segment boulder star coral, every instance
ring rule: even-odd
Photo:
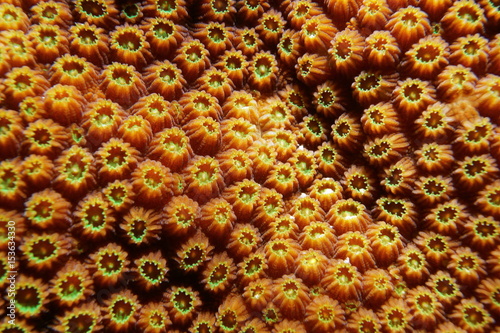
[[[0,0],[0,250],[0,288],[7,289],[11,252],[16,252],[16,323],[4,316],[10,295],[0,295],[0,332],[242,333],[437,332],[500,332],[500,1],[496,0]]]

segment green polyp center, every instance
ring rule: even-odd
[[[121,167],[126,163],[127,155],[128,155],[126,151],[121,148],[123,147],[112,147],[108,152],[108,156],[106,159],[106,163],[108,167],[112,169],[116,169]]]
[[[20,74],[14,78],[14,83],[16,90],[20,91],[24,91],[32,87],[33,87],[33,83],[32,78],[30,75],[24,74]]]
[[[439,49],[435,46],[431,45],[426,45],[419,47],[416,53],[416,57],[420,62],[425,63],[433,62],[438,60],[441,53]]]
[[[237,326],[238,325],[237,316],[234,310],[228,309],[221,316],[219,320],[222,330],[227,331],[233,331]]]
[[[114,82],[119,85],[124,86],[128,86],[132,85],[133,81],[132,73],[128,72],[128,68],[122,68],[118,67],[120,68],[113,68],[111,75],[112,77],[113,82]]]
[[[235,55],[236,56],[231,56],[226,59],[227,68],[231,70],[238,70],[242,69],[242,60],[239,56]]]
[[[271,75],[272,71],[271,69],[272,65],[269,58],[263,57],[259,57],[255,63],[255,74],[260,78],[264,78],[270,75]]]
[[[208,27],[208,31],[207,35],[210,39],[213,42],[217,44],[225,42],[227,38],[226,33],[222,27],[218,26],[213,26],[209,28]]]
[[[220,225],[224,225],[228,223],[230,223],[229,216],[230,216],[230,212],[229,207],[218,207],[216,212],[214,215],[214,219],[216,223]]]
[[[81,62],[75,61],[67,61],[63,63],[62,68],[64,72],[68,75],[72,77],[77,77],[86,71],[84,66]]]
[[[37,313],[42,305],[42,301],[41,296],[38,289],[34,286],[21,286],[17,288],[16,298],[16,302],[18,306],[22,313],[29,313],[33,314]]]
[[[491,132],[491,127],[487,125],[477,125],[472,129],[468,131],[467,132],[465,136],[467,141],[477,143],[488,138],[490,136]]]
[[[104,16],[108,14],[108,12],[106,6],[99,1],[97,0],[84,0],[80,2],[80,6],[76,8],[79,9],[85,13],[86,14],[95,18],[99,18]]]
[[[85,215],[84,220],[86,225],[90,226],[92,229],[96,230],[100,230],[104,228],[106,224],[106,213],[104,209],[98,204],[93,204],[88,207],[85,211]]]
[[[434,111],[429,113],[425,119],[425,126],[428,128],[432,129],[436,129],[444,126],[443,115],[438,111]]]
[[[50,201],[41,199],[41,201],[36,203],[32,208],[33,212],[34,212],[35,216],[33,217],[35,221],[40,222],[45,221],[53,217],[54,211],[53,205]]]
[[[186,251],[184,257],[182,261],[182,266],[187,269],[193,268],[197,266],[202,263],[205,257],[205,251],[199,246],[201,245],[194,245],[194,246]]]
[[[360,323],[358,326],[359,328],[359,332],[362,333],[376,333],[380,331],[376,328],[376,325],[373,319],[365,318],[361,318]]]
[[[58,36],[56,31],[52,30],[44,30],[40,31],[40,40],[49,47],[53,47],[57,45],[57,38]]]
[[[190,225],[194,222],[195,218],[195,212],[192,211],[189,207],[185,205],[181,205],[181,206],[177,208],[174,215],[178,224],[183,225],[181,226],[186,227]]]
[[[304,174],[312,174],[313,172],[314,171],[312,166],[314,162],[310,160],[306,157],[302,156],[300,156],[296,164],[296,166],[299,171]]]
[[[142,276],[149,281],[154,284],[159,283],[163,280],[164,272],[161,268],[159,264],[153,261],[144,261],[139,268]]]
[[[329,147],[325,147],[325,148],[321,150],[321,159],[324,163],[328,164],[332,164],[335,162],[335,158],[337,155],[337,154],[333,148]]]
[[[486,324],[486,320],[485,316],[488,316],[482,310],[472,305],[463,310],[464,317],[463,315],[463,317],[468,324],[473,327],[480,327],[485,325]]]
[[[132,316],[134,312],[134,305],[129,301],[125,299],[119,299],[112,305],[110,311],[112,315],[112,320],[119,323],[124,323],[128,321]]]
[[[356,236],[349,239],[347,244],[348,246],[349,252],[353,253],[354,254],[358,254],[363,253],[366,249],[366,245],[362,238],[360,238]]]
[[[81,278],[76,274],[72,274],[64,277],[64,281],[61,282],[60,286],[63,299],[68,300],[75,300],[79,298],[83,292],[83,286]]]
[[[263,25],[265,29],[273,33],[278,33],[281,26],[281,25],[277,17],[271,16],[266,18],[265,18],[263,22]]]
[[[292,281],[286,281],[281,287],[282,291],[286,298],[291,299],[295,299],[298,297],[299,289],[299,288],[296,282]]]
[[[33,136],[33,141],[39,146],[50,146],[52,140],[52,136],[50,132],[47,128],[39,128],[34,131]]]
[[[113,275],[121,271],[123,263],[123,261],[117,254],[111,253],[105,253],[101,258],[99,265],[102,269],[105,276]]]
[[[238,194],[238,198],[243,202],[246,204],[252,204],[258,197],[258,193],[254,187],[250,185],[246,186],[244,186],[239,190]]]
[[[96,45],[98,41],[98,38],[93,30],[83,29],[77,33],[80,40],[80,44],[81,43],[85,45]]]
[[[281,183],[285,183],[289,182],[293,180],[292,174],[292,170],[288,168],[280,168],[276,174],[276,179]]]
[[[486,163],[484,161],[473,159],[465,164],[464,168],[465,174],[468,178],[472,178],[485,174],[487,171],[486,167]]]
[[[407,11],[406,11],[402,17],[401,18],[402,23],[406,26],[412,28],[416,26],[419,20],[418,19],[415,14],[415,13]]]
[[[410,85],[404,87],[403,90],[403,96],[404,96],[406,100],[413,103],[418,102],[421,100],[423,93],[423,89],[417,84],[408,84]]]
[[[394,329],[401,328],[405,326],[406,325],[406,321],[404,318],[404,314],[401,312],[402,310],[395,309],[391,309],[387,316],[388,322],[390,327]]]
[[[326,237],[325,230],[323,226],[321,225],[315,225],[315,226],[309,229],[307,233],[307,234],[309,237],[310,238],[314,240],[314,239],[318,239]]]
[[[470,271],[475,269],[478,265],[475,258],[469,255],[464,255],[460,256],[457,263],[457,267],[459,270]]]
[[[273,253],[278,256],[280,257],[284,257],[285,256],[288,254],[288,246],[284,243],[280,241],[276,242],[274,242],[271,247]]]
[[[416,297],[416,302],[415,302],[418,309],[422,312],[427,314],[431,314],[433,313],[435,308],[433,299],[430,295],[426,294],[424,294]]]
[[[243,36],[242,38],[245,45],[250,48],[256,45],[257,43],[257,39],[255,35],[254,35],[250,32],[246,32]]]
[[[112,188],[109,192],[109,195],[106,197],[115,205],[121,205],[126,197],[126,192],[125,188],[120,186],[121,187],[116,187]]]
[[[403,172],[401,169],[395,168],[396,169],[391,169],[389,174],[386,179],[389,186],[397,186],[401,183],[403,182]]]
[[[358,88],[362,91],[367,91],[374,90],[380,87],[381,83],[380,84],[381,80],[382,79],[380,75],[377,75],[369,73],[368,74],[362,75],[358,78]]]
[[[245,275],[249,276],[254,275],[258,273],[262,270],[263,261],[262,258],[258,257],[253,257],[253,258],[247,261],[246,262],[244,267],[245,269]]]
[[[209,278],[209,282],[212,286],[216,286],[226,281],[228,277],[229,271],[228,267],[226,262],[219,264],[211,273]]]
[[[447,251],[448,247],[446,243],[443,239],[442,236],[436,236],[428,241],[428,248],[432,250],[433,252],[444,253]]]
[[[202,185],[206,185],[212,183],[216,178],[216,170],[212,167],[210,163],[203,163],[199,165],[198,166],[198,170],[195,174],[195,177],[198,182]]]
[[[87,314],[83,313],[84,314],[79,314],[68,319],[66,327],[68,333],[88,333],[92,332],[96,322],[95,318],[91,314]]]
[[[353,283],[354,276],[349,267],[339,267],[335,275],[336,280],[339,284],[344,285],[348,285]]]
[[[150,315],[149,320],[149,325],[150,323],[153,327],[160,328],[164,327],[164,318],[160,312],[159,311],[155,311]]]
[[[353,203],[345,203],[338,207],[337,211],[337,215],[345,219],[350,219],[355,218],[359,216],[361,212],[359,206]]]
[[[139,36],[137,32],[131,31],[125,31],[121,33],[116,37],[116,40],[120,48],[130,51],[134,52],[140,50],[142,46],[141,36]]]
[[[252,231],[242,230],[238,238],[239,243],[246,246],[251,246],[255,245],[257,241],[255,236],[253,232]]]
[[[11,22],[16,21],[19,17],[16,12],[9,9],[8,9],[3,13],[2,18],[4,21]]]
[[[368,112],[368,117],[369,117],[371,122],[378,125],[382,125],[384,122],[385,117],[383,113],[378,109],[375,107]]]
[[[218,88],[223,86],[226,81],[226,79],[219,73],[211,73],[211,74],[208,79],[208,85],[212,88]]]
[[[438,291],[441,296],[447,297],[451,297],[455,295],[456,294],[456,290],[453,284],[450,280],[446,279],[444,279],[436,281],[435,286],[434,288]]]
[[[57,248],[51,241],[46,239],[42,239],[31,245],[31,252],[32,256],[37,260],[35,261],[44,261],[49,259],[53,257],[57,254]]]
[[[340,60],[345,60],[351,56],[352,52],[352,45],[351,41],[342,38],[334,45],[335,51],[335,57]]]
[[[323,133],[323,129],[319,121],[316,118],[312,118],[308,120],[306,125],[309,132],[313,134],[315,136],[320,138]]]
[[[396,233],[393,230],[389,229],[382,229],[379,234],[378,238],[383,245],[390,245],[394,243],[396,241],[397,237]]]
[[[424,263],[422,259],[419,255],[418,253],[412,253],[414,252],[410,253],[409,253],[407,257],[407,263],[410,268],[414,270],[420,270],[424,265]]]
[[[279,321],[279,315],[276,309],[271,308],[263,311],[264,320],[268,323],[274,323]]]
[[[298,209],[301,215],[305,217],[309,217],[314,215],[316,210],[316,207],[314,206],[314,202],[307,200],[309,201],[301,201],[299,204]]]
[[[176,0],[161,0],[157,2],[158,9],[162,12],[169,13],[170,13],[174,12],[177,8],[177,4]]]
[[[18,182],[18,177],[14,172],[13,170],[9,169],[5,170],[4,170],[3,174],[0,180],[0,191],[5,192],[16,190]]]
[[[140,13],[140,9],[138,4],[132,3],[128,3],[123,10],[123,12],[127,18],[132,19],[138,17]]]
[[[487,193],[486,195],[488,203],[493,206],[498,207],[500,206],[500,188],[497,187]]]
[[[172,36],[174,32],[174,28],[172,23],[163,22],[159,22],[154,25],[153,30],[155,37],[159,38],[160,39],[167,39],[171,36]]]
[[[428,179],[423,185],[423,187],[425,194],[434,197],[442,195],[446,190],[446,188],[443,183],[436,179]]]
[[[403,217],[406,213],[407,211],[405,206],[402,202],[396,201],[390,200],[392,201],[385,201],[382,205],[383,210],[389,214],[390,215],[398,217]]]
[[[307,76],[310,72],[313,64],[311,60],[306,60],[299,64],[299,70],[302,76]]]
[[[481,48],[481,47],[477,41],[473,40],[469,40],[463,47],[464,53],[472,56],[477,54]]]
[[[186,290],[184,289],[180,289],[172,296],[172,301],[176,309],[180,312],[184,314],[186,314],[193,310],[193,298],[191,294]]]
[[[219,0],[212,0],[211,4],[212,8],[216,15],[217,14],[224,14],[229,12],[229,1]]]
[[[332,106],[330,105],[334,104],[336,98],[335,95],[331,89],[327,88],[318,92],[318,103],[322,106],[326,108]]]
[[[347,137],[350,133],[351,132],[351,128],[350,124],[346,121],[341,121],[341,122],[335,125],[334,130],[335,134],[340,137],[343,138]]]
[[[157,170],[151,169],[145,171],[144,176],[144,182],[148,187],[152,189],[156,189],[162,186],[162,182],[163,178],[161,173]]]
[[[176,83],[178,79],[178,76],[175,70],[171,67],[166,67],[168,68],[163,68],[158,74],[162,81],[167,83],[171,85]]]
[[[184,138],[181,135],[173,133],[167,136],[166,136],[163,142],[165,149],[171,152],[182,153],[185,149],[185,142]]]
[[[293,41],[292,37],[287,36],[282,39],[281,40],[279,44],[280,45],[280,49],[284,51],[285,53],[289,54],[292,52],[293,48]]]
[[[211,102],[208,97],[204,96],[196,96],[193,101],[194,107],[196,109],[202,111],[206,111],[210,109],[212,103]]]
[[[375,143],[372,147],[369,148],[369,154],[375,157],[382,157],[388,154],[391,148],[389,142],[385,141],[380,141],[379,143]]]
[[[457,209],[453,207],[447,206],[445,206],[437,212],[436,217],[437,215],[437,220],[442,224],[447,224],[451,223],[457,219],[459,215]]]
[[[305,24],[304,29],[303,29],[305,32],[309,37],[315,37],[319,32],[319,25],[317,21],[313,20]]]
[[[473,6],[471,6],[468,4],[464,4],[463,6],[459,8],[457,12],[457,16],[462,19],[471,23],[478,21],[480,16],[479,15]]]
[[[187,61],[192,62],[190,63],[195,63],[199,62],[202,58],[203,55],[202,50],[200,45],[191,45],[185,52],[186,57]]]
[[[145,236],[147,232],[147,225],[145,221],[141,219],[137,219],[133,220],[130,226],[129,234],[134,242],[138,243],[142,241]]]

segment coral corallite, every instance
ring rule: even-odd
[[[0,299],[0,332],[241,333],[441,332],[500,333],[500,4],[498,0],[47,0],[0,0],[0,251],[0,287],[8,289],[10,271],[16,271],[16,296],[5,292]],[[8,316],[13,299],[17,309],[15,323]]]

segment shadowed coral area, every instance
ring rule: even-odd
[[[406,332],[499,332],[500,322],[500,2],[493,0],[2,0],[0,4],[0,285],[0,332],[265,333]],[[16,295],[3,292],[15,284]]]

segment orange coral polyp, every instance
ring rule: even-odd
[[[137,195],[137,200],[144,205],[149,206],[154,206],[158,204],[165,203],[173,193],[173,180],[169,169],[157,161],[147,160],[138,164],[137,168],[132,172],[132,183],[134,191]]]
[[[101,74],[101,81],[100,88],[105,94],[107,98],[125,107],[127,107],[134,103],[146,93],[146,87],[140,75],[133,66],[116,62],[113,63],[105,67]]]
[[[86,23],[76,23],[75,25],[71,26],[69,30],[70,50],[77,55],[85,58],[89,61],[96,65],[101,66],[107,63],[109,51],[110,53],[109,44],[109,39],[108,35],[104,34],[105,29]]]
[[[336,202],[327,213],[326,219],[338,234],[343,234],[349,231],[359,231],[364,232],[371,222],[371,218],[365,206],[361,203],[352,199],[343,199]]]
[[[185,169],[185,177],[186,184],[185,193],[192,198],[200,203],[204,203],[221,193],[224,187],[224,182],[219,163],[215,158],[198,156],[190,161],[188,165]]]
[[[174,64],[167,60],[162,62],[156,61],[144,70],[144,80],[147,85],[150,92],[157,93],[167,100],[170,101],[177,99],[182,95],[183,89],[186,85],[186,81],[183,77],[180,69]]]
[[[156,134],[150,144],[149,151],[147,155],[148,157],[159,161],[173,172],[177,172],[183,169],[192,157],[193,153],[188,137],[184,131],[176,126],[171,128],[167,128]]]

